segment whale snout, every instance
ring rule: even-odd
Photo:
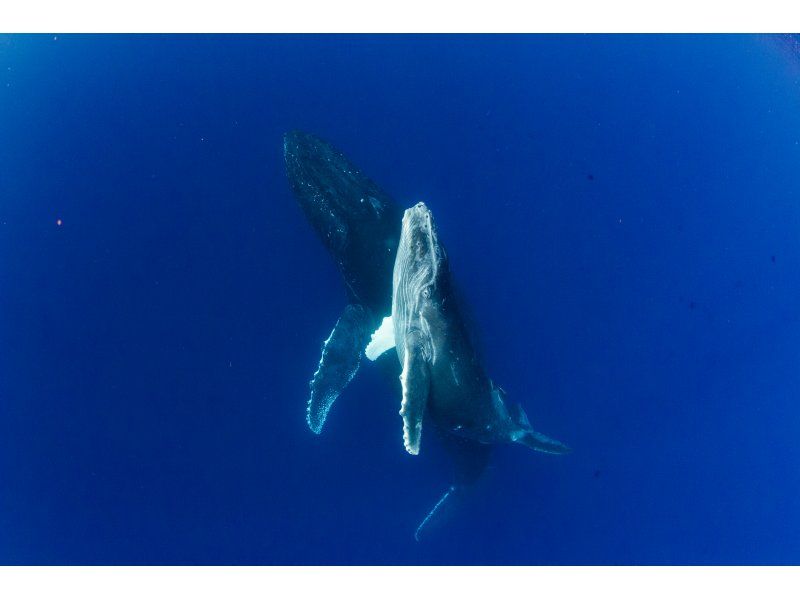
[[[403,223],[404,227],[409,227],[413,229],[422,228],[426,230],[430,230],[432,223],[432,214],[424,202],[418,202],[417,204],[405,211],[403,218]]]
[[[412,207],[406,210],[405,216],[409,217],[430,216],[430,211],[425,204],[425,203],[420,201]]]
[[[434,279],[435,272],[444,258],[444,252],[439,243],[438,236],[432,213],[422,201],[405,211],[402,224],[401,239],[399,252],[415,263],[418,268],[432,268]]]
[[[405,210],[402,223],[403,233],[409,235],[423,235],[429,238],[431,243],[436,241],[436,235],[433,217],[431,212],[424,202],[419,202],[412,207]]]

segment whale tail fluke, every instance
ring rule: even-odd
[[[567,454],[571,452],[570,448],[561,442],[551,438],[534,430],[531,425],[525,413],[520,404],[514,404],[509,407],[509,414],[517,429],[511,435],[512,441],[522,444],[536,451],[552,454]]]

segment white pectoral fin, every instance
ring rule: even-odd
[[[407,343],[403,368],[400,378],[402,387],[402,400],[400,414],[403,419],[403,435],[404,445],[408,453],[415,455],[419,453],[423,419],[426,404],[429,391],[429,369],[421,348],[418,344]]]
[[[386,316],[383,320],[378,329],[372,334],[371,339],[365,350],[366,357],[372,361],[374,361],[385,352],[395,347],[395,342],[392,316]]]

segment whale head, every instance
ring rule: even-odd
[[[397,297],[412,311],[417,311],[421,302],[435,298],[440,287],[440,282],[445,275],[446,255],[440,243],[434,219],[431,212],[424,203],[421,202],[405,211],[402,221],[402,226],[394,273],[394,287],[401,294]]]

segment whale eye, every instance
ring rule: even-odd
[[[431,294],[430,287],[428,287],[426,286],[422,291],[422,295],[425,299],[429,299]]]

